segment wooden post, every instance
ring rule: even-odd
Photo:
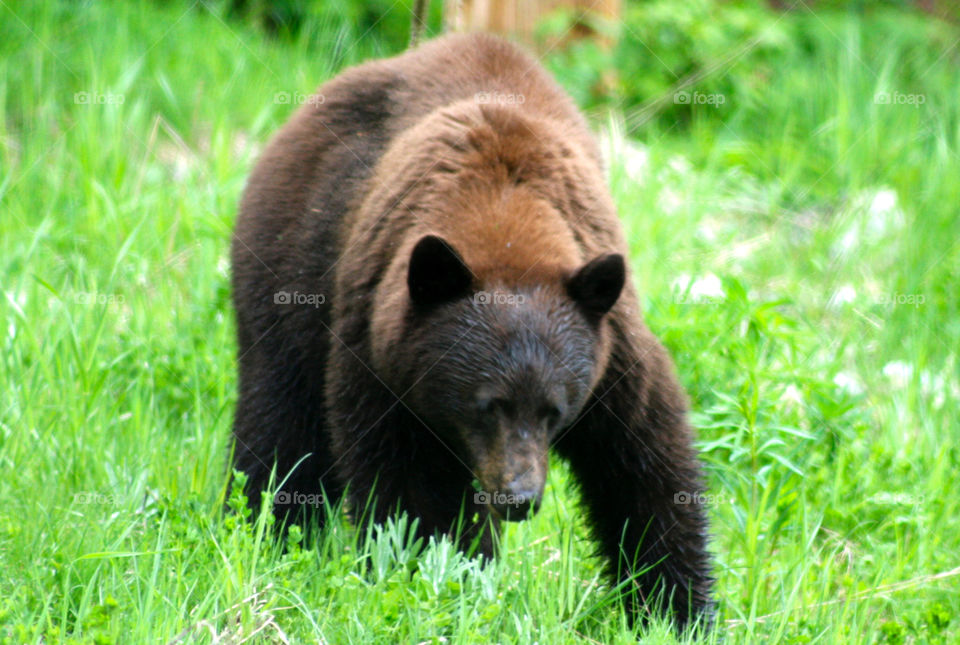
[[[583,18],[586,14],[591,13],[613,21],[619,21],[621,10],[621,0],[444,0],[444,18],[447,31],[485,31],[507,36],[535,47],[551,48],[575,38],[595,37],[609,47],[609,39],[594,32]],[[570,29],[557,43],[535,43],[535,30],[537,23],[549,14],[561,8],[571,9],[575,17]]]

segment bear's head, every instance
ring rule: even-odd
[[[604,368],[610,347],[604,317],[619,299],[625,280],[625,263],[621,254],[604,254],[570,270],[559,272],[555,280],[528,281],[513,285],[479,279],[448,240],[428,234],[417,241],[408,260],[407,283],[409,305],[404,326],[403,365],[398,366],[397,382],[411,411],[450,448],[479,481],[481,489],[473,501],[490,507],[503,519],[521,519],[539,506],[546,478],[549,445],[577,420]]]

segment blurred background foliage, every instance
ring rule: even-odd
[[[241,190],[262,146],[313,89],[347,67],[407,48],[411,0],[276,2],[224,0],[67,0],[0,2],[0,345],[0,464],[11,474],[0,489],[0,643],[169,642],[187,626],[215,621],[220,631],[263,628],[269,607],[233,620],[235,603],[265,597],[294,642],[636,642],[602,590],[566,469],[551,467],[551,496],[537,518],[511,528],[512,556],[479,573],[438,546],[423,557],[447,573],[411,581],[408,553],[398,553],[395,571],[369,583],[365,566],[385,553],[377,544],[362,546],[345,523],[301,550],[276,551],[245,523],[222,518],[235,362],[227,248]],[[621,214],[646,318],[672,354],[691,399],[711,491],[724,501],[711,507],[724,642],[956,643],[960,625],[960,497],[953,493],[959,461],[960,246],[957,242],[960,164],[960,9],[938,0],[914,2],[627,0],[617,23],[590,22],[600,41],[563,38],[582,18],[563,11],[545,18],[535,36],[544,63],[592,118],[608,160],[610,188]],[[442,32],[443,2],[431,1],[428,37]]]
[[[873,60],[889,47],[890,39],[905,42],[918,54],[897,62],[895,72],[904,77],[921,76],[930,62],[921,55],[937,48],[954,62],[960,60],[960,48],[951,47],[960,21],[960,3],[935,0],[715,0],[625,0],[621,18],[616,22],[561,9],[545,17],[537,33],[538,47],[549,69],[556,75],[581,106],[598,114],[614,109],[624,112],[631,130],[656,117],[683,129],[694,117],[723,119],[722,110],[697,111],[696,105],[676,100],[677,92],[696,91],[705,94],[722,94],[726,104],[757,103],[778,80],[775,75],[805,60],[812,66],[843,37],[839,23],[854,14],[869,24],[862,59]],[[279,39],[313,42],[318,51],[330,52],[329,34],[337,34],[336,53],[355,47],[360,40],[371,56],[391,55],[407,47],[410,24],[409,6],[400,11],[393,0],[222,0],[221,13],[249,24]],[[430,1],[427,34],[436,36],[442,32],[444,2]],[[585,22],[603,38],[563,39],[563,46],[552,45],[569,33],[574,24]]]
[[[812,160],[798,171],[812,183],[803,200],[833,199],[845,186],[818,180],[824,173],[820,161],[835,155],[835,151],[817,151],[818,145],[836,145],[827,139],[810,135],[831,127],[821,119],[824,108],[845,119],[852,111],[865,122],[887,118],[904,120],[903,113],[877,113],[868,102],[848,105],[836,90],[837,81],[854,84],[856,94],[867,96],[894,91],[936,101],[943,88],[955,85],[960,49],[956,44],[960,19],[960,4],[938,0],[624,0],[619,21],[584,15],[577,10],[559,10],[547,15],[536,30],[534,45],[546,66],[595,122],[622,119],[626,135],[642,140],[672,138],[694,164],[701,166],[721,154],[723,165],[739,167],[762,180],[779,181],[783,174],[768,142],[780,141],[799,150],[813,147],[812,153],[796,157]],[[224,0],[207,6],[225,17],[316,54],[330,73],[368,58],[396,54],[408,46],[411,7],[386,0],[363,2],[348,0]],[[445,2],[429,2],[427,37],[443,33]],[[956,130],[955,110],[932,110],[947,132]],[[872,169],[895,162],[883,152],[863,169],[868,177]],[[584,25],[598,37],[569,38],[575,27]],[[924,149],[923,129],[918,121],[919,138],[917,150]],[[736,132],[736,144],[724,145],[725,136]],[[781,206],[796,206],[788,194]]]

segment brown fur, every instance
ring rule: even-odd
[[[301,107],[269,145],[249,180],[235,234],[233,259],[240,359],[240,397],[236,416],[237,466],[249,473],[254,503],[275,465],[280,479],[293,471],[282,490],[339,495],[347,485],[357,508],[375,496],[377,520],[399,507],[420,518],[423,533],[448,532],[472,493],[472,480],[493,491],[522,486],[528,502],[542,491],[548,444],[569,461],[579,481],[590,522],[616,580],[635,575],[630,605],[637,612],[654,604],[656,591],[665,590],[680,625],[709,608],[710,578],[704,511],[696,504],[675,504],[676,493],[700,491],[700,473],[685,415],[686,404],[668,356],[643,323],[629,278],[620,292],[615,259],[628,251],[607,189],[596,144],[572,102],[532,59],[504,41],[476,35],[444,37],[398,57],[351,68],[318,90],[324,102]],[[425,258],[448,263],[441,279],[466,271],[452,293],[426,305],[415,303],[408,286],[415,271],[411,257],[427,235],[442,239]],[[536,410],[483,412],[487,430],[481,431],[471,406],[488,387],[510,406],[557,401],[553,426]],[[486,306],[470,297],[478,291],[517,294],[525,298],[523,307]],[[321,307],[276,305],[275,292],[324,294]],[[465,531],[481,537],[481,550],[489,554],[493,545],[481,522],[499,515],[482,506],[480,524]],[[588,277],[588,263],[605,257],[613,259]],[[483,102],[484,97],[524,97],[521,101]],[[612,287],[615,305],[602,301]]]

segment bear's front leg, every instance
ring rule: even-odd
[[[667,613],[681,629],[699,617],[710,623],[712,581],[707,548],[707,520],[702,506],[700,466],[692,445],[692,434],[685,420],[685,401],[666,353],[653,336],[644,329],[636,335],[618,334],[608,369],[573,426],[559,436],[554,447],[568,460],[578,479],[594,535],[601,545],[616,583],[633,578],[625,590],[631,616],[644,622],[651,613]]]

